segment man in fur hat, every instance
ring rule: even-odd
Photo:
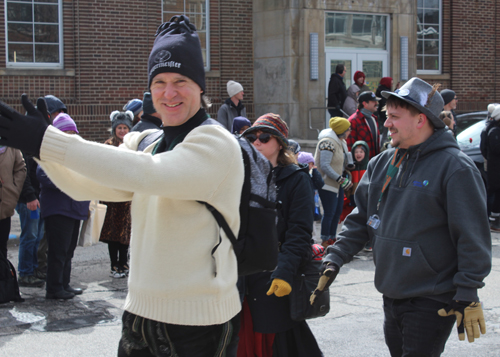
[[[387,99],[387,119],[385,124],[391,135],[392,147],[371,160],[354,196],[357,206],[347,218],[335,244],[327,249],[324,260],[324,272],[317,289],[310,298],[314,302],[316,295],[329,286],[342,266],[352,260],[353,256],[362,249],[367,241],[372,240],[375,264],[375,286],[383,295],[385,319],[384,324],[385,340],[392,356],[436,356],[441,355],[456,320],[460,340],[465,339],[464,326],[470,343],[487,331],[477,290],[484,286],[483,279],[489,274],[491,267],[491,240],[486,209],[486,195],[480,174],[472,161],[463,153],[438,116],[443,107],[443,100],[436,88],[418,78],[413,78],[395,92],[383,91],[382,95]]]

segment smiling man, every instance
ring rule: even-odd
[[[132,201],[132,235],[130,247],[130,271],[127,296],[124,308],[122,336],[117,356],[224,356],[231,333],[230,319],[242,309],[237,288],[237,262],[230,242],[202,201],[210,204],[222,214],[234,233],[239,231],[239,209],[243,176],[242,153],[236,139],[226,130],[208,117],[204,108],[205,75],[199,39],[195,28],[186,16],[176,16],[159,28],[149,60],[149,84],[155,109],[161,116],[163,128],[158,131],[133,132],[125,136],[123,145],[118,148],[86,141],[75,135],[67,135],[44,123],[43,112],[38,112],[23,94],[22,101],[29,115],[21,115],[0,101],[0,144],[21,148],[40,158],[40,165],[58,187],[76,200],[97,199],[108,201]],[[144,140],[151,143],[138,151],[139,144]],[[38,99],[39,110],[45,105],[45,101]]]
[[[375,268],[375,286],[383,295],[385,319],[384,324],[385,340],[392,356],[438,356],[442,353],[456,319],[460,340],[464,339],[464,325],[470,342],[486,331],[483,315],[477,292],[491,268],[491,241],[486,210],[486,196],[481,177],[473,162],[461,152],[452,136],[448,134],[444,124],[438,117],[443,107],[443,100],[434,87],[417,78],[412,78],[398,91],[381,93],[387,100],[387,119],[385,125],[390,132],[392,149],[388,149],[370,161],[355,193],[356,208],[347,218],[335,244],[328,247],[324,263],[324,275],[312,299],[334,280],[341,266],[352,260],[354,255],[362,249],[366,242],[372,239]]]

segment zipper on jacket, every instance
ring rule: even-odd
[[[402,187],[403,177],[404,179],[404,174],[406,173],[408,166],[410,155],[408,155],[407,159],[404,166],[404,170],[401,174],[401,176],[399,185],[400,189]]]

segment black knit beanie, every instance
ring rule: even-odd
[[[446,105],[452,101],[455,98],[456,94],[453,90],[447,89],[443,90],[440,93],[443,99],[444,103],[444,105]]]
[[[145,92],[143,98],[143,110],[145,114],[151,114],[149,115],[156,113],[156,111],[153,105],[151,94],[150,92]]]
[[[189,22],[189,17],[182,15],[172,16],[169,22],[166,22],[158,28],[153,46],[148,63],[149,82],[148,87],[150,87],[153,78],[159,73],[170,72],[178,73],[191,79],[200,86],[203,92],[205,92],[205,74],[200,42],[195,26]]]

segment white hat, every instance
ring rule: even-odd
[[[232,97],[240,92],[244,91],[243,90],[243,88],[241,84],[235,81],[231,80],[227,82],[227,90],[229,97]]]
[[[497,105],[491,114],[491,118],[495,120],[495,121],[499,121],[500,119],[500,105]]]
[[[491,115],[496,107],[500,105],[499,103],[492,103],[488,105],[487,110],[490,115]]]

